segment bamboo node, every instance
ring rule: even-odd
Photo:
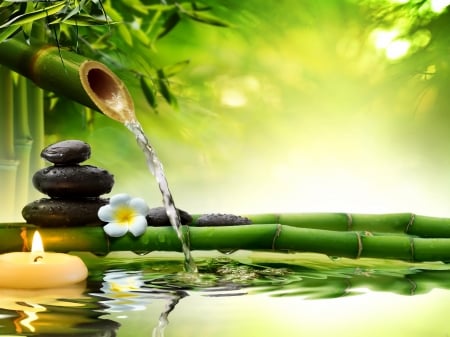
[[[415,261],[415,242],[413,237],[409,237],[410,245],[410,261]]]
[[[281,224],[277,224],[276,231],[274,235],[274,237],[272,243],[272,250],[276,250],[276,241],[281,234],[282,228],[283,226]]]
[[[415,219],[415,214],[413,213],[410,214],[410,219],[405,229],[405,233],[408,234],[409,234],[409,232],[414,223]]]
[[[355,232],[357,237],[358,249],[357,254],[355,258],[358,259],[360,258],[363,250],[363,245],[361,235],[359,232]]]
[[[347,230],[350,231],[351,231],[353,224],[353,219],[351,214],[350,213],[346,213],[347,219]]]

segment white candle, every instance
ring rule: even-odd
[[[43,248],[42,241],[38,232],[35,232],[33,239],[32,248],[32,252],[13,252],[0,255],[0,288],[23,289],[38,289],[64,287],[68,285],[78,283],[86,279],[88,274],[87,267],[79,257],[61,253],[55,253],[45,252]]]

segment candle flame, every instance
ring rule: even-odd
[[[35,231],[33,235],[32,243],[31,252],[44,252],[44,249],[42,239],[38,231]]]

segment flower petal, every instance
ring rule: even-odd
[[[115,213],[113,209],[110,205],[105,205],[100,207],[97,213],[99,219],[105,222],[109,222],[114,221],[114,215]]]
[[[144,199],[140,198],[132,198],[129,202],[130,207],[134,208],[136,212],[140,214],[141,215],[147,215],[150,211],[150,210]]]
[[[129,231],[136,237],[141,235],[145,233],[147,226],[147,221],[145,217],[146,216],[140,215],[135,217],[134,216],[132,223],[130,223],[129,227]]]
[[[122,194],[117,194],[111,197],[109,203],[113,208],[117,207],[120,205],[124,204],[128,204],[131,199],[131,198],[128,194],[124,193],[120,193]]]
[[[111,222],[106,225],[103,228],[107,235],[108,235],[112,237],[120,237],[125,235],[128,231],[128,227],[114,222]]]

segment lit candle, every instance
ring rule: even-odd
[[[43,247],[42,240],[38,232],[34,233],[31,252],[13,252],[0,255],[0,288],[23,289],[35,289],[65,287],[65,286],[78,283],[86,279],[88,274],[87,267],[79,257],[61,253],[45,252]]]

